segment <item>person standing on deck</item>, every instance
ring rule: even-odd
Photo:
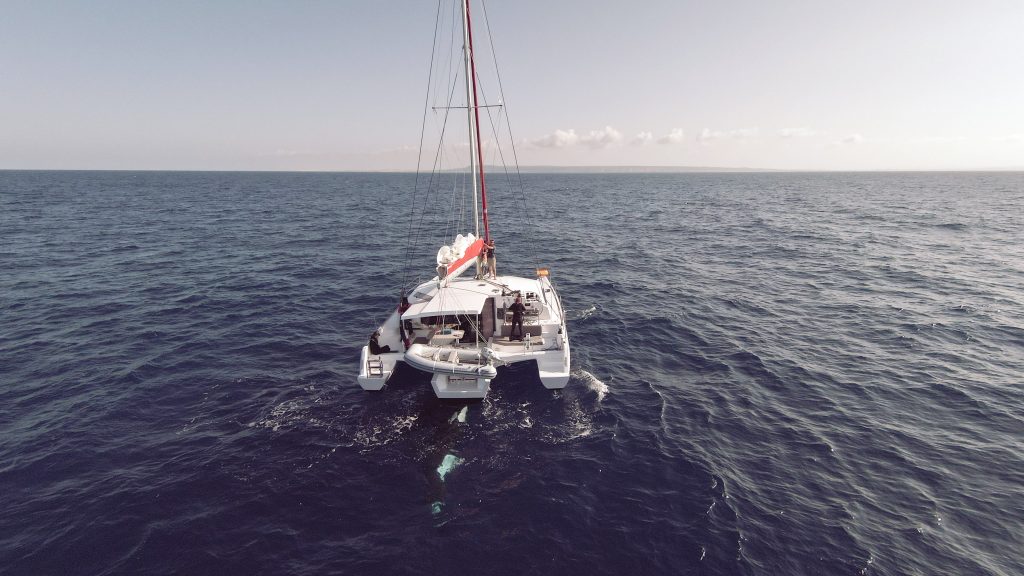
[[[492,278],[496,278],[496,264],[495,247],[493,239],[489,239],[484,247],[489,274]]]
[[[509,336],[509,341],[513,340],[517,325],[519,330],[517,340],[521,341],[523,338],[523,318],[525,311],[525,307],[522,303],[522,298],[517,296],[514,303],[508,308],[513,314]]]

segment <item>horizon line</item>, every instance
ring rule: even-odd
[[[519,167],[519,172],[541,174],[550,173],[577,174],[594,173],[619,174],[640,173],[857,173],[900,172],[937,173],[948,172],[1024,172],[1024,167],[921,168],[814,169],[792,168],[764,168],[713,166],[602,165],[564,166],[560,165],[530,165]],[[0,168],[0,172],[134,172],[267,173],[294,173],[417,174],[415,169],[224,169],[155,168]],[[468,168],[443,170],[440,172],[459,172]],[[493,166],[489,168],[502,168],[499,166]]]

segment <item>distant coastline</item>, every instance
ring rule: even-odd
[[[727,172],[779,172],[780,170],[760,168],[740,167],[685,166],[630,166],[626,165],[618,166],[545,166],[520,166],[520,172],[526,173],[658,173]],[[502,169],[498,167],[488,167],[487,170],[494,173]]]
[[[534,166],[519,166],[520,173],[567,174],[615,173],[620,174],[635,173],[639,174],[648,173],[840,173],[855,172],[860,173],[883,172],[1024,172],[1024,167],[995,167],[943,169],[885,168],[850,170],[806,169],[783,169],[751,167],[701,166],[576,166],[532,165]],[[494,174],[502,172],[503,168],[499,166],[486,166],[485,171]],[[453,171],[466,171],[469,167],[464,167]]]

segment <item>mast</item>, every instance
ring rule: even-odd
[[[469,7],[470,0],[463,0],[464,26],[464,36],[468,46],[467,59],[467,96],[469,95],[471,83],[472,98],[469,107],[470,114],[471,140],[475,138],[476,157],[478,162],[480,189],[480,201],[483,215],[484,235],[484,242],[490,242],[484,164],[482,153],[482,142],[479,127],[480,123],[479,114],[479,107],[477,103],[477,77],[475,67],[475,57],[472,40],[472,30]],[[477,235],[479,238],[479,218],[476,211],[476,186],[474,180],[474,216],[477,221]],[[474,143],[471,141],[471,149]]]
[[[464,43],[464,57],[466,85],[467,115],[470,143],[470,170],[473,192],[473,200],[475,235],[478,239],[480,237],[479,224],[479,212],[477,195],[476,166],[476,156],[478,149],[473,145],[476,138],[477,132],[474,121],[475,99],[475,87],[474,66],[472,62],[469,11],[468,0],[462,0],[462,15]]]

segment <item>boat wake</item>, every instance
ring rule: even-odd
[[[565,423],[557,428],[560,438],[556,438],[557,443],[577,440],[577,439],[589,437],[594,431],[593,415],[584,409],[580,404],[577,398],[570,402],[566,408],[566,416]]]
[[[306,427],[325,429],[330,428],[330,423],[320,418],[315,409],[324,397],[313,384],[301,388],[300,395],[280,402],[267,409],[245,425],[249,428],[258,428],[277,432]]]
[[[597,400],[600,404],[609,392],[609,387],[603,382],[591,373],[585,370],[580,369],[572,372],[572,376],[583,381],[587,388],[593,391],[597,394]]]
[[[398,415],[392,417],[376,419],[359,426],[351,435],[349,446],[358,446],[363,453],[389,445],[411,432],[411,431],[419,416],[412,414]]]

